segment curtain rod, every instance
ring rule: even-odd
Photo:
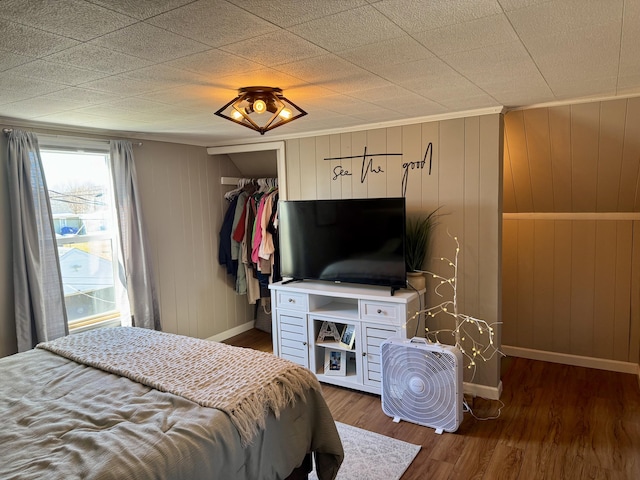
[[[13,128],[3,128],[2,132],[6,135],[8,135],[13,132]],[[131,142],[133,146],[142,146],[144,142]],[[60,135],[53,135],[51,136],[60,137],[66,137],[68,136]],[[78,137],[67,137],[70,138],[80,138]],[[109,140],[104,140],[105,142]],[[83,139],[87,139],[85,138],[83,137]],[[103,140],[98,140],[101,141]]]

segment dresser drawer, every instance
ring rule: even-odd
[[[362,319],[377,321],[383,321],[386,323],[398,324],[401,319],[400,307],[393,303],[367,301],[363,300],[361,304]]]
[[[276,301],[277,303],[277,308],[287,309],[291,310],[302,311],[307,311],[307,294],[294,293],[285,291],[277,291]]]

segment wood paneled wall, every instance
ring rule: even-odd
[[[504,212],[640,212],[640,196],[638,190],[640,183],[640,97],[508,112],[505,116]]]
[[[639,284],[632,281],[632,268],[638,268],[637,260],[633,260],[640,228],[640,221],[557,220],[532,220],[504,219],[503,230],[503,287],[503,344],[537,350],[628,362],[638,362],[637,319],[632,322],[632,297]]]
[[[640,97],[510,112],[505,117],[504,206],[505,213],[503,247],[503,344],[516,347],[609,360],[638,363],[640,343],[640,251],[639,247],[640,205],[638,190],[640,183]],[[620,212],[629,212],[621,221]]]
[[[461,245],[458,281],[458,297],[459,311],[491,322],[500,321],[501,286],[500,281],[502,174],[502,114],[491,114],[479,116],[357,132],[290,140],[286,141],[286,170],[288,199],[309,199],[396,197],[406,195],[408,214],[426,213],[440,207],[439,223],[434,236],[428,269],[449,276],[448,263],[439,261],[440,257],[454,258],[456,245],[447,232],[458,237]],[[479,367],[473,383],[496,387],[499,383],[499,360],[495,359]],[[432,306],[441,301],[433,292],[434,285],[428,276],[427,305]],[[440,321],[442,327],[451,328],[451,321]]]
[[[226,155],[209,156],[203,147],[146,141],[134,150],[145,225],[149,234],[161,305],[162,326],[164,331],[202,338],[208,338],[242,325],[253,320],[253,306],[248,305],[246,297],[235,294],[234,281],[218,263],[219,232],[228,203],[223,194],[233,188],[221,185],[220,178],[224,176],[240,176],[240,173]]]

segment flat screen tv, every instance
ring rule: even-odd
[[[391,288],[392,293],[397,289],[406,287],[405,244],[405,230],[406,208],[404,198],[377,198],[371,199],[311,200],[283,201],[279,203],[279,233],[282,276],[297,280],[307,279],[386,286]]]

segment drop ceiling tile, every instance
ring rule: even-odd
[[[76,107],[75,103],[62,100],[55,100],[43,101],[41,96],[8,104],[2,106],[2,115],[5,116],[20,118],[27,118],[31,119],[46,115],[58,113],[74,109]]]
[[[34,57],[40,57],[80,44],[77,41],[30,27],[28,26],[9,22],[0,18],[0,49],[23,55]]]
[[[501,92],[498,99],[499,103],[509,109],[549,103],[549,96],[544,94],[539,95],[535,92],[525,91],[515,91],[513,92]],[[554,97],[554,101],[559,101],[560,97]]]
[[[335,92],[321,86],[311,84],[301,83],[300,85],[291,87],[287,89],[286,96],[291,98],[296,104],[300,101],[306,101],[311,99],[322,98],[326,96],[335,95]]]
[[[478,97],[487,96],[486,92],[474,84],[463,78],[455,78],[448,75],[435,75],[428,79],[420,81],[414,80],[401,83],[406,89],[424,97],[442,104],[449,102],[456,99],[471,97]]]
[[[617,95],[640,95],[640,73],[635,75],[622,76],[618,78],[617,89]]]
[[[441,104],[415,94],[410,93],[407,95],[395,98],[376,100],[375,105],[397,112],[407,114],[409,111],[411,116],[417,117],[432,114],[445,112],[446,110]]]
[[[281,64],[319,56],[325,54],[325,50],[302,38],[292,33],[282,30],[280,30],[222,47],[219,49],[265,66],[276,66]]]
[[[477,96],[468,96],[460,95],[447,99],[439,100],[446,109],[450,111],[462,111],[474,109],[487,108],[492,107],[503,106],[505,105],[488,95],[484,94]]]
[[[46,60],[59,63],[63,63],[77,67],[112,74],[116,74],[149,66],[152,62],[136,57],[94,45],[84,43],[57,53],[47,56]]]
[[[194,117],[200,118],[203,114],[213,116],[212,111],[207,108],[186,108],[182,106],[172,105],[167,105],[165,109],[162,110],[162,115],[157,116],[159,121],[172,122],[188,120]]]
[[[120,114],[124,112],[140,114],[150,113],[155,114],[169,109],[168,105],[136,98],[129,98],[125,100],[120,100],[103,104],[86,107],[77,110],[94,115],[108,116]]]
[[[639,74],[640,64],[640,55],[638,55],[638,45],[640,45],[640,0],[625,2],[625,18],[623,23],[621,39],[620,64],[619,74],[622,76],[634,76]]]
[[[405,0],[383,0],[373,6],[384,14],[404,30],[410,33],[414,33],[456,24],[502,13],[502,9],[496,0],[433,0],[427,1]]]
[[[504,11],[510,11],[538,4],[544,3],[550,0],[498,0]]]
[[[475,84],[490,83],[496,79],[509,78],[515,81],[519,78],[534,75],[539,75],[536,65],[520,42],[505,43],[442,56],[443,60],[455,70]]]
[[[434,53],[439,56],[445,55],[462,51],[467,51],[492,45],[517,41],[518,38],[505,15],[501,14],[431,30],[414,34],[415,39]]]
[[[290,31],[331,52],[337,52],[393,38],[405,36],[407,34],[395,24],[371,6],[366,6],[336,14],[291,27]]]
[[[0,18],[9,20],[77,40],[87,41],[131,24],[136,21],[129,17],[85,1],[77,0],[58,0],[54,1],[46,0],[3,0],[0,12]]]
[[[9,51],[0,50],[0,72],[4,71],[9,70],[17,66],[34,60],[35,58],[17,54]]]
[[[61,101],[73,104],[74,108],[79,108],[91,105],[106,103],[120,99],[119,95],[73,86],[75,87],[69,87],[41,96],[40,99],[44,102],[52,101],[53,102],[57,102]]]
[[[367,4],[366,0],[325,0],[321,1],[313,0],[286,0],[274,2],[266,2],[263,0],[228,0],[232,3],[272,23],[281,27],[288,27],[307,22],[330,15],[362,6]]]
[[[187,84],[206,84],[206,77],[200,75],[195,73],[182,70],[165,65],[155,65],[123,73],[121,77],[131,79],[146,83],[153,90],[169,88]]]
[[[564,32],[546,37],[537,37],[528,42],[527,47],[543,75],[549,79],[586,79],[596,76],[614,76],[618,73],[619,64],[620,36],[618,32],[600,25],[592,27]],[[590,46],[585,50],[584,45]]]
[[[75,110],[74,113],[78,113],[100,117],[112,122],[122,121],[148,124],[152,124],[162,118],[162,112],[139,112],[126,109],[108,108],[101,110],[96,107],[92,107],[85,109]]]
[[[278,70],[294,77],[323,87],[329,81],[351,77],[355,77],[365,72],[362,68],[356,66],[342,59],[335,55],[329,54],[322,56],[291,63],[284,64],[277,67]]]
[[[404,36],[343,51],[339,53],[340,57],[354,64],[376,73],[378,67],[385,67],[424,59],[434,56],[430,51],[413,38]]]
[[[388,81],[374,74],[367,72],[361,73],[325,81],[322,83],[322,87],[339,93],[351,94],[351,93],[363,90],[386,87],[390,85]]]
[[[350,112],[349,116],[359,120],[362,123],[369,124],[384,121],[390,121],[395,119],[399,116],[399,112],[395,111],[376,105],[372,105],[366,112],[360,109]]]
[[[605,76],[599,76],[572,82],[563,82],[555,84],[550,81],[550,86],[558,99],[563,99],[587,97],[591,97],[596,95],[603,96],[615,95],[617,86],[617,77]]]
[[[107,74],[90,70],[80,69],[72,66],[41,60],[34,60],[32,62],[18,66],[11,70],[12,73],[26,77],[67,85],[75,85],[102,78],[108,75]]]
[[[530,76],[521,78],[517,81],[513,81],[508,78],[500,79],[483,84],[481,88],[503,105],[514,106],[523,106],[546,101],[558,100],[550,85],[546,80],[539,76]]]
[[[435,57],[431,57],[422,60],[394,65],[388,65],[380,67],[375,70],[377,74],[391,82],[403,85],[408,82],[418,82],[422,83],[433,82],[434,78],[445,77],[444,82],[449,83],[458,81],[461,77],[459,73],[455,72],[452,68],[439,58]]]
[[[319,97],[307,99],[303,108],[308,111],[313,110],[321,110],[331,112],[340,112],[349,111],[349,109],[357,108],[360,104],[360,101],[350,96],[332,92],[332,93],[321,98]]]
[[[23,76],[12,74],[11,71],[0,73],[0,105],[1,105],[46,94],[64,88],[64,86],[57,84],[36,79],[28,79]]]
[[[411,92],[405,88],[397,85],[385,85],[385,86],[368,89],[364,89],[348,94],[353,97],[364,101],[376,103],[376,102],[389,99],[396,99],[402,97],[406,97],[419,98],[419,95]]]
[[[72,110],[68,111],[45,115],[38,117],[38,121],[46,122],[52,124],[57,124],[78,127],[107,128],[104,126],[105,118],[99,116],[91,115]]]
[[[225,76],[239,74],[254,70],[262,69],[264,66],[251,61],[217,49],[213,49],[198,53],[167,62],[166,64],[173,67],[201,74],[212,78],[212,80],[223,72]]]
[[[209,85],[221,88],[226,88],[229,92],[229,101],[236,95],[239,88],[258,85],[261,86],[268,86],[281,88],[284,92],[286,96],[289,89],[306,84],[301,79],[292,75],[287,72],[280,71],[280,66],[278,70],[267,68],[245,72],[240,74],[227,76],[211,79]]]
[[[368,115],[377,113],[384,109],[383,107],[376,105],[372,103],[364,102],[358,102],[355,107],[347,104],[342,104],[337,106],[332,109],[332,111],[343,115],[356,116],[359,118],[366,118]]]
[[[328,110],[325,110],[317,108],[319,109],[314,109],[309,112],[309,114],[313,120],[314,124],[319,121],[331,121],[336,118],[342,114]],[[306,118],[308,117],[303,117]]]
[[[208,114],[206,115],[194,116],[181,122],[178,124],[174,125],[177,131],[187,129],[191,130],[197,128],[201,128],[204,126],[208,126],[211,128],[215,127],[217,129],[228,132],[232,134],[236,132],[244,130],[242,127],[222,118]]]
[[[148,85],[143,82],[127,78],[119,75],[112,76],[82,84],[83,89],[96,90],[117,95],[121,98],[124,98],[137,95],[148,92],[150,90]]]
[[[139,98],[169,105],[174,105],[189,108],[207,109],[209,111],[214,111],[226,103],[232,98],[228,89],[222,89],[214,87],[199,85],[184,85],[149,93],[144,93],[137,96]]]
[[[190,3],[194,0],[146,0],[142,1],[134,0],[93,0],[91,2],[118,12],[138,19],[143,20],[180,7]]]
[[[218,47],[268,33],[277,30],[276,26],[263,19],[227,2],[213,2],[206,0],[201,0],[149,19],[148,22],[159,27],[213,47]]]
[[[565,33],[573,30],[589,28],[598,25],[618,22],[621,26],[623,0],[557,0],[549,2],[538,4],[508,12],[507,16],[523,42],[528,45],[531,39]]]
[[[205,45],[146,23],[139,23],[100,37],[89,43],[154,62],[162,62],[167,61],[208,49]]]

